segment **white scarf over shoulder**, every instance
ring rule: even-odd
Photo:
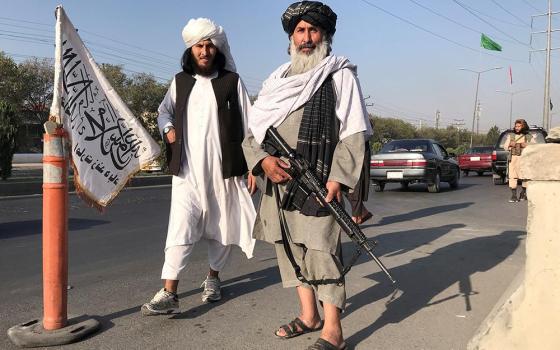
[[[356,66],[350,63],[348,59],[344,57],[331,55],[322,60],[316,67],[309,71],[301,74],[285,77],[286,73],[290,67],[291,63],[284,64],[276,70],[263,82],[263,86],[251,110],[249,120],[249,129],[259,144],[264,140],[268,126],[278,127],[288,115],[302,106],[313,96],[327,78],[331,75],[335,86],[337,116],[341,123],[340,139],[362,131],[371,134],[371,129],[362,95],[356,75]]]
[[[182,31],[182,37],[187,49],[203,40],[211,40],[212,42],[225,57],[226,61],[225,69],[232,72],[236,72],[236,67],[231,53],[226,34],[223,27],[217,25],[209,19],[205,18],[198,18],[196,19],[190,19],[189,21]]]

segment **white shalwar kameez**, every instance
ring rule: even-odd
[[[210,76],[195,75],[196,82],[189,96],[186,115],[180,116],[184,119],[182,161],[180,173],[172,178],[172,194],[170,215],[166,243],[166,261],[162,273],[162,279],[178,279],[178,274],[185,266],[192,249],[192,245],[201,239],[209,239],[209,263],[213,270],[220,271],[225,265],[232,244],[239,246],[248,258],[252,257],[255,241],[251,236],[256,216],[255,209],[243,177],[239,176],[224,179],[221,171],[222,161],[217,104],[211,81],[217,77],[216,73]],[[158,123],[161,131],[165,126],[173,125],[176,88],[174,79],[159,109]],[[248,95],[240,79],[237,88],[245,136],[247,132],[247,117],[250,104]]]

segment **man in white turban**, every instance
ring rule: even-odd
[[[247,114],[250,103],[247,92],[239,76],[235,71],[235,66],[223,28],[204,18],[190,20],[183,30],[182,35],[187,48],[182,57],[182,71],[175,76],[167,93],[158,110],[158,125],[165,143],[170,172],[173,173],[171,207],[165,249],[165,259],[161,277],[164,281],[164,287],[150,301],[141,307],[142,315],[166,314],[177,311],[179,307],[177,292],[180,273],[185,267],[196,243],[202,238],[208,241],[209,272],[202,286],[204,290],[202,296],[203,303],[221,300],[219,272],[224,268],[233,244],[238,246],[251,259],[255,241],[251,236],[256,214],[249,194],[255,191],[251,174],[246,185],[244,177],[247,173],[247,166],[242,150],[241,144],[247,132]]]

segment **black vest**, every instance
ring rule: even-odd
[[[248,170],[241,146],[244,136],[243,120],[241,115],[237,90],[239,75],[233,72],[221,70],[216,78],[212,80],[212,84],[218,107],[218,119],[222,160],[222,169],[223,179],[227,178],[244,175]],[[192,76],[184,72],[179,72],[175,77],[176,86],[175,125],[176,142],[171,145],[166,144],[166,155],[171,174],[178,175],[180,169],[183,143],[183,131],[188,99],[196,81]]]

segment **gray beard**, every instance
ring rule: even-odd
[[[295,75],[304,73],[312,69],[320,63],[327,55],[329,47],[329,43],[325,39],[319,44],[314,49],[311,54],[307,54],[299,51],[292,38],[290,45],[291,66],[290,70],[290,74]]]

